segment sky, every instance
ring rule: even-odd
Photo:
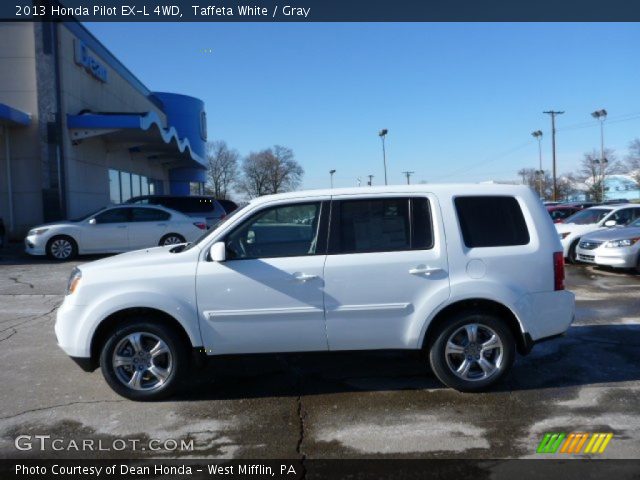
[[[205,100],[209,140],[224,140],[243,155],[279,144],[292,148],[305,173],[303,188],[329,187],[329,169],[336,169],[335,187],[355,186],[359,176],[364,184],[371,173],[374,185],[385,182],[379,129],[387,128],[386,147],[389,185],[407,182],[402,171],[413,171],[412,182],[468,182],[517,179],[519,168],[538,168],[538,145],[531,132],[542,129],[543,169],[551,169],[551,125],[545,110],[562,110],[566,113],[557,117],[557,173],[575,171],[584,153],[600,147],[600,128],[590,113],[604,107],[609,113],[604,125],[605,147],[614,149],[620,159],[625,156],[629,141],[640,136],[640,24],[412,23],[102,23],[85,24],[151,91],[167,91],[191,95]]]

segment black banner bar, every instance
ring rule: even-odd
[[[632,0],[540,0],[534,2],[527,2],[520,0],[274,0],[37,0],[1,0],[0,5],[0,20],[25,21],[67,21],[73,19],[88,22],[116,21],[121,22],[453,22],[627,22],[640,21],[640,2]]]
[[[393,460],[372,459],[368,460],[207,460],[51,460],[8,460],[0,460],[0,476],[2,480],[13,479],[36,480],[142,479],[209,480],[213,478],[249,478],[259,480],[340,479],[417,479],[496,480],[563,479],[598,480],[602,479],[629,480],[640,478],[640,460],[592,460],[567,457],[567,460],[553,459],[527,460],[473,460],[469,459]]]

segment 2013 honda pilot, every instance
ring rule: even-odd
[[[100,366],[107,382],[119,395],[138,400],[162,398],[175,391],[192,367],[193,352],[205,352],[209,355],[383,349],[424,350],[433,373],[446,385],[462,391],[481,391],[505,377],[518,353],[527,354],[535,342],[566,332],[574,317],[574,295],[564,289],[563,252],[556,230],[541,202],[528,187],[501,185],[421,185],[295,192],[256,199],[194,243],[138,250],[82,265],[72,273],[64,301],[57,314],[55,329],[60,347],[88,371]]]

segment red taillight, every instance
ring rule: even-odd
[[[563,252],[553,252],[554,276],[554,290],[565,290],[564,281],[565,277],[564,264],[564,256]]]
[[[206,223],[200,222],[194,222],[194,225],[198,228],[202,230],[205,230],[207,226],[206,227]]]

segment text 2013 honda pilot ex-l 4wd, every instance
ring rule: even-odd
[[[67,295],[58,312],[55,330],[60,347],[88,371],[100,366],[107,382],[118,394],[138,401],[168,396],[188,374],[197,351],[214,355],[290,352],[389,349],[424,350],[434,374],[446,385],[462,391],[481,391],[506,376],[517,352],[526,354],[537,341],[566,332],[574,317],[574,295],[564,289],[563,251],[551,218],[529,187],[502,185],[422,185],[297,192],[257,198],[195,243],[140,250],[85,264],[74,270],[69,280]]]

